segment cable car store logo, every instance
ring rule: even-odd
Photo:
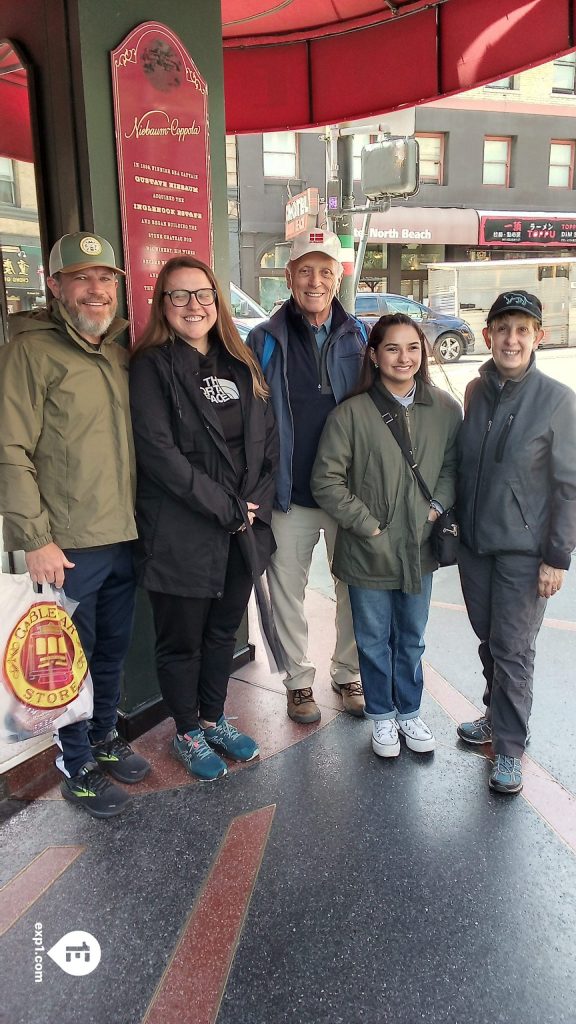
[[[6,681],[19,701],[30,707],[40,709],[64,707],[76,697],[87,674],[87,664],[76,627],[64,609],[51,602],[40,602],[33,605],[17,623],[8,639],[4,661],[4,674]]]

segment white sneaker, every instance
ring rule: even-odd
[[[381,757],[397,757],[400,752],[400,744],[396,722],[392,719],[386,720],[373,720],[372,725],[372,747],[375,753]]]
[[[404,719],[396,718],[396,724],[399,731],[404,737],[407,747],[416,752],[430,752],[434,750],[436,745],[434,736],[432,732],[423,720],[419,717],[408,719]]]

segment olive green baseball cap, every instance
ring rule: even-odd
[[[53,246],[49,258],[49,275],[54,276],[57,272],[70,273],[97,266],[111,269],[120,274],[125,274],[117,265],[114,251],[110,243],[104,237],[88,232],[77,232],[62,236]]]

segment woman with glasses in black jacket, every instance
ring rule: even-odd
[[[256,741],[240,732],[225,718],[224,709],[237,631],[245,611],[255,577],[262,573],[275,546],[270,525],[277,459],[277,434],[264,380],[256,360],[241,341],[211,268],[194,257],[180,256],[168,261],[158,276],[152,300],[149,322],[135,349],[130,370],[130,396],[138,469],[136,515],[139,532],[136,561],[139,583],[149,591],[156,632],[156,666],[162,695],[176,723],[173,751],[193,776],[208,782],[226,775],[227,767],[221,755],[237,761],[250,761],[259,754]]]

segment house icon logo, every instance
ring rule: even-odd
[[[99,964],[101,957],[101,948],[97,939],[89,933],[78,930],[66,934],[47,952],[52,960],[66,973],[75,976],[82,976],[91,973]]]

